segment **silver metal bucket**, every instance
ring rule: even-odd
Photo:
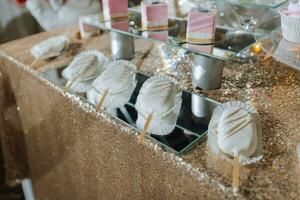
[[[116,60],[118,59],[131,60],[134,56],[134,40],[132,36],[125,35],[120,33],[114,32],[111,31],[110,34],[111,46],[112,58]]]
[[[211,58],[205,56],[199,55],[194,54],[193,57],[192,79],[192,80],[194,88],[195,87],[199,87],[203,89],[211,90],[220,88],[221,86],[222,77],[224,64],[224,61],[219,59]]]

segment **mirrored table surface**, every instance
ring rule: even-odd
[[[208,124],[214,108],[219,104],[218,102],[208,99],[202,96],[185,91],[183,91],[182,97],[183,101],[175,129],[170,133],[163,136],[153,134],[145,136],[161,145],[165,150],[170,151],[176,154],[182,154],[188,150],[206,135],[208,128]],[[138,113],[135,108],[135,104],[140,90],[143,84],[149,77],[149,76],[139,72],[136,75],[137,85],[128,103],[123,107],[112,110],[101,110],[101,112],[105,112],[109,115],[117,120],[121,120],[129,126],[137,130],[136,123]],[[40,72],[43,77],[63,89],[67,81],[62,77],[61,73],[65,67],[57,68],[48,69],[42,72]],[[77,95],[85,102],[95,107],[89,100],[85,94],[80,94],[72,93]]]

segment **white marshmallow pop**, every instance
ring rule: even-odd
[[[212,152],[218,155],[223,155],[230,159],[236,154],[240,155],[240,160],[242,164],[248,164],[256,161],[262,158],[262,141],[261,128],[260,117],[258,113],[249,105],[241,102],[229,102],[219,106],[215,109],[211,120],[209,125],[208,136],[208,146]]]
[[[30,51],[33,57],[37,60],[43,60],[51,58],[58,56],[67,48],[69,41],[69,40],[67,37],[63,36],[56,36],[54,37],[48,38],[48,39],[32,47]]]
[[[76,56],[67,68],[63,70],[62,75],[67,81],[66,87],[69,87],[70,90],[74,92],[86,92],[92,89],[92,84],[95,78],[101,74],[107,61],[106,57],[100,52],[92,50],[91,51],[87,51],[83,52]]]
[[[172,132],[175,128],[177,120],[180,110],[182,102],[182,92],[177,82],[173,79],[167,76],[163,75],[158,75],[150,78],[144,83],[140,91],[135,107],[138,112],[138,118],[136,124],[138,129],[141,130],[143,129],[149,115],[152,114],[152,121],[150,126],[148,130],[151,134],[160,135],[166,135]]]
[[[114,61],[107,65],[105,71],[103,71],[101,75],[97,77],[93,83],[93,89],[88,92],[89,99],[94,105],[98,105],[101,98],[107,91],[107,94],[103,102],[102,106],[109,109],[118,108],[123,106],[128,103],[137,83],[136,78],[136,66],[127,61],[123,60],[117,60],[119,61]]]

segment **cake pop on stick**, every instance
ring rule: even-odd
[[[219,126],[218,139],[218,143],[222,151],[234,157],[233,178],[233,187],[234,191],[238,191],[239,185],[239,154],[242,154],[246,156],[250,156],[255,152],[257,144],[257,140],[256,125],[251,115],[241,108],[234,108],[225,110],[221,118]]]
[[[67,93],[70,88],[74,83],[75,82],[79,79],[80,76],[85,76],[85,72],[86,74],[90,69],[92,66],[93,68],[92,63],[90,63],[86,66],[88,67],[79,68],[75,74],[75,75],[72,80],[67,81],[67,82],[64,89],[65,93],[66,91]],[[95,58],[94,56],[93,58]],[[92,60],[91,62],[93,62]]]
[[[233,159],[233,169],[232,186],[234,191],[237,192],[239,188],[240,165],[241,159],[245,164],[250,163],[257,160],[261,158],[258,154],[261,154],[262,147],[261,140],[261,127],[259,114],[255,111],[251,105],[245,103],[239,102],[229,102],[219,105],[214,111],[209,125],[208,136],[208,145],[212,152],[229,160]]]
[[[70,42],[68,38],[68,37],[61,35],[59,36],[57,36],[51,37],[37,44],[30,49],[31,55],[35,58],[31,65],[29,66],[33,68],[36,63],[40,60],[44,60],[58,56],[65,50]]]
[[[103,107],[115,108],[119,108],[125,105],[129,100],[135,88],[137,81],[135,80],[136,72],[136,66],[127,61],[123,60],[117,60],[119,61],[114,61],[108,64],[102,74],[96,78],[92,85],[94,87],[90,93],[94,94],[96,109],[97,113],[103,105]]]
[[[166,135],[174,130],[181,106],[182,99],[181,98],[182,93],[176,80],[172,78],[165,75],[157,75],[150,78],[144,83],[139,93],[135,107],[138,113],[138,118],[136,122],[137,127],[141,132],[138,142],[142,142],[147,131],[149,133],[159,135]]]
[[[76,56],[75,57],[72,61],[68,67],[63,70],[62,75],[66,80],[67,78],[67,83],[65,87],[65,91],[68,91],[70,89],[75,92],[85,92],[89,91],[92,87],[92,84],[95,78],[101,74],[104,69],[104,66],[107,61],[106,57],[100,52],[92,50],[88,51],[85,51]]]
[[[49,59],[60,55],[65,51],[68,49],[69,44],[70,44],[76,40],[76,33],[74,36],[74,30],[73,26],[67,26],[69,27],[65,28],[62,34],[58,36],[49,37],[49,38],[37,44],[30,49],[30,51],[32,55],[35,59],[33,61],[30,65],[30,67],[36,69],[35,65],[36,65],[38,61]],[[92,41],[86,41],[85,44],[89,43]]]

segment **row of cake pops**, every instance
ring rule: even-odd
[[[67,86],[71,84],[74,85],[73,89],[80,93],[87,89],[88,96],[91,96],[94,104],[98,104],[97,111],[101,106],[115,108],[124,106],[129,100],[135,88],[136,84],[135,75],[136,71],[136,67],[128,61],[116,61],[108,62],[106,58],[100,52],[94,51],[88,51],[79,54],[63,72],[63,76],[68,80]],[[238,189],[238,171],[240,162],[248,164],[256,161],[261,158],[262,149],[261,140],[261,132],[259,115],[250,105],[239,102],[228,102],[215,109],[213,116],[209,125],[209,147],[215,154],[229,158],[234,158],[234,188]],[[165,75],[158,75],[150,78],[144,83],[139,93],[135,107],[138,113],[137,128],[142,131],[139,138],[140,143],[144,139],[144,135],[148,132],[158,135],[164,135],[168,134],[174,130],[181,106],[182,102],[182,92],[177,81],[172,78]],[[85,85],[93,78],[95,78],[90,87]]]
[[[66,91],[70,90],[74,92],[82,93],[86,92],[88,98],[96,107],[97,112],[102,108],[106,108],[110,110],[122,107],[128,103],[137,84],[136,75],[136,66],[128,61],[124,60],[109,61],[100,51],[90,50],[81,53],[74,58],[67,68],[63,70],[62,75],[67,81],[65,88]],[[138,113],[137,125],[138,129],[142,130],[145,124],[149,124],[147,130],[153,134],[160,135],[164,135],[168,134],[174,130],[181,106],[182,100],[182,92],[179,87],[179,84],[172,78],[165,75],[158,75],[150,78],[144,83],[139,93],[135,107]]]
[[[65,91],[70,91],[81,93],[86,92],[88,99],[95,105],[97,110],[101,108],[119,108],[128,103],[137,84],[136,75],[137,70],[135,65],[125,60],[109,61],[101,52],[94,50],[85,51],[75,56],[71,63],[63,70],[62,75],[67,81],[65,87]],[[208,135],[208,145],[210,150],[215,154],[224,158],[230,162],[234,160],[233,177],[233,187],[238,190],[239,182],[239,169],[240,161],[243,165],[259,161],[262,157],[262,141],[260,120],[260,116],[251,105],[240,102],[228,102],[217,107],[214,111],[209,124]],[[158,135],[166,135],[170,133],[174,130],[181,107],[182,101],[182,91],[177,81],[169,76],[163,75],[156,75],[145,81],[139,93],[135,107],[138,113],[138,118],[135,126],[142,132],[139,136],[139,142],[143,141],[144,137],[147,132]],[[35,58],[44,59],[60,55],[65,48],[63,46],[65,39],[61,37],[51,38],[35,46],[31,49],[31,53]]]

